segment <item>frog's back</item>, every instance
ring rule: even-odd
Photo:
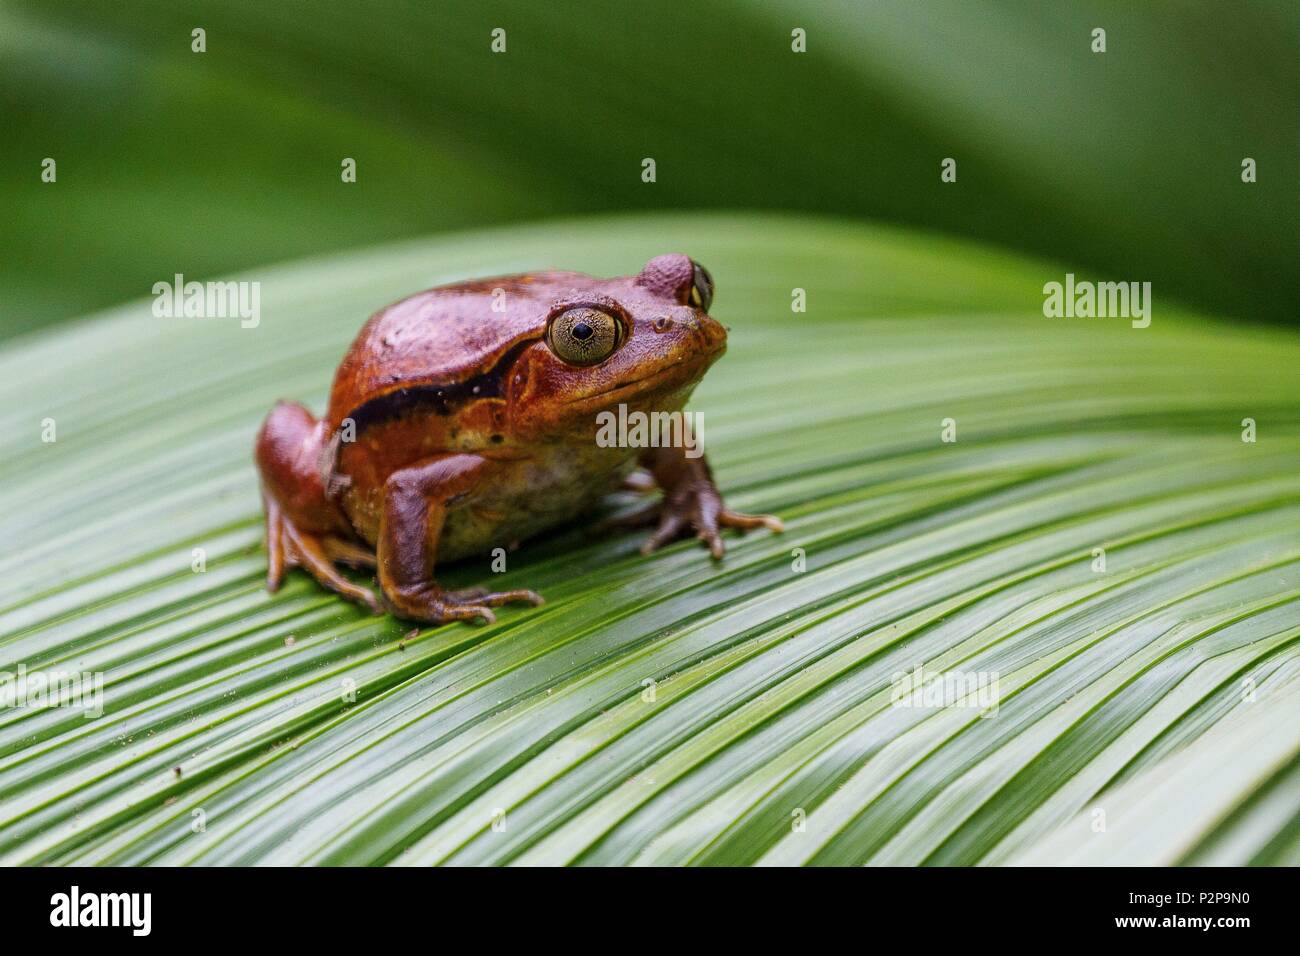
[[[546,313],[552,301],[591,278],[575,272],[544,272],[473,281],[427,290],[390,305],[370,318],[350,347],[336,373],[325,420],[328,433],[333,434],[347,418],[361,427],[371,420],[381,420],[400,415],[406,406],[416,402],[433,410],[464,397],[482,395],[499,384],[494,373],[508,365],[516,352],[544,335]]]

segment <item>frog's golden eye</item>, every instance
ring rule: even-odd
[[[618,345],[621,334],[621,326],[617,319],[607,313],[591,307],[572,308],[552,319],[548,335],[548,344],[553,352],[566,363],[579,366],[587,366],[597,364],[609,356]]]
[[[714,286],[712,278],[708,271],[697,262],[693,262],[694,270],[693,283],[688,295],[688,302],[693,307],[707,312],[711,306],[713,300]]]

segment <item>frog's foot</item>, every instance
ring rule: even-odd
[[[416,587],[400,589],[393,593],[385,592],[385,600],[394,615],[404,619],[430,624],[440,624],[454,621],[480,619],[484,623],[493,623],[496,619],[491,608],[508,603],[520,602],[538,606],[544,603],[543,597],[533,591],[521,588],[493,593],[482,587],[448,591],[433,583]]]
[[[373,592],[345,578],[334,566],[336,561],[354,566],[374,568],[375,555],[355,543],[333,535],[307,533],[298,529],[286,515],[272,496],[266,494],[264,498],[266,513],[266,544],[269,555],[267,589],[273,593],[279,589],[286,571],[295,566],[302,567],[321,584],[349,599],[365,605],[376,614],[383,613],[383,607]]]
[[[721,528],[733,528],[743,531],[763,526],[777,533],[784,532],[784,524],[774,515],[751,515],[733,511],[725,507],[715,489],[711,494],[703,493],[689,503],[674,506],[666,501],[660,510],[658,527],[641,546],[641,553],[647,555],[693,530],[697,538],[706,544],[713,558],[721,559],[726,551],[721,535]]]
[[[716,488],[711,485],[700,489],[668,496],[665,500],[625,514],[613,516],[598,523],[593,529],[593,536],[652,526],[658,526],[640,549],[642,554],[649,554],[693,530],[698,538],[707,544],[714,559],[723,557],[726,551],[719,531],[728,527],[744,531],[762,526],[779,533],[785,530],[780,518],[770,515],[749,515],[726,508]]]
[[[713,558],[720,559],[726,553],[720,529],[733,528],[743,531],[763,527],[779,533],[785,529],[780,519],[771,515],[750,515],[727,509],[703,459],[687,459],[684,465],[669,472],[671,479],[661,503],[654,508],[626,516],[624,522],[646,524],[657,521],[657,526],[641,548],[642,554],[650,554],[667,543],[692,532],[708,547]]]

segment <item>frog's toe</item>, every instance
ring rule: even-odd
[[[464,621],[484,625],[495,623],[496,619],[495,614],[489,606],[467,602],[458,604],[449,602],[443,605],[436,611],[438,617],[427,622],[436,624]]]
[[[276,593],[281,585],[286,567],[286,547],[283,518],[278,507],[268,498],[266,504],[266,524],[265,543],[268,553],[267,590],[272,593]]]
[[[746,530],[764,527],[776,533],[782,533],[785,529],[783,522],[777,517],[773,515],[751,515],[733,511],[723,508],[718,515],[718,522],[720,526]]]
[[[477,587],[444,592],[443,599],[454,602],[475,603],[490,606],[499,606],[509,603],[527,603],[537,607],[545,601],[536,591],[525,589],[514,589],[498,592],[492,592],[485,588]]]
[[[351,600],[365,605],[375,614],[383,614],[383,606],[372,591],[351,581],[339,573],[319,538],[291,531],[295,564],[299,564],[324,586]]]
[[[784,525],[777,517],[769,515],[751,515],[732,511],[720,505],[717,509],[703,508],[694,523],[697,530],[697,536],[708,548],[713,559],[721,559],[725,554],[725,547],[720,533],[722,528],[734,528],[742,532],[756,528],[764,527],[778,533],[784,532]]]
[[[510,603],[526,603],[532,606],[540,606],[545,603],[544,598],[535,591],[528,589],[512,589],[500,592],[491,592],[480,599],[494,606]]]
[[[697,538],[703,542],[708,547],[711,556],[715,559],[720,559],[725,556],[725,547],[718,529],[715,527],[711,529],[702,529],[697,532]]]
[[[520,589],[492,592],[482,588],[472,588],[446,592],[436,585],[427,585],[422,587],[405,589],[385,595],[386,602],[395,615],[402,618],[432,624],[477,619],[483,623],[493,623],[496,619],[491,608],[508,603],[521,602],[536,606],[543,603],[542,597],[532,590]]]
[[[661,547],[677,538],[680,534],[686,522],[685,517],[675,512],[665,511],[661,515],[658,527],[643,544],[640,550],[643,555],[649,555]]]
[[[325,552],[332,562],[345,564],[357,568],[374,570],[377,566],[377,559],[375,553],[371,550],[348,540],[333,536],[326,536],[322,541]]]
[[[447,603],[441,609],[438,623],[443,623],[461,620],[470,621],[484,625],[495,623],[496,619],[495,615],[489,606],[470,603]]]

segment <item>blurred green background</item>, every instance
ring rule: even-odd
[[[977,2],[969,0],[612,0],[339,1],[7,0],[0,7],[0,107],[3,111],[3,162],[0,166],[0,335],[9,336],[140,295],[178,271],[198,280],[254,265],[423,233],[608,210],[781,209],[908,224],[1023,249],[1105,278],[1153,282],[1157,302],[1175,300],[1245,321],[1293,322],[1300,285],[1296,167],[1300,151],[1300,3],[1285,2]],[[940,183],[940,161],[957,158],[958,182]],[[342,158],[357,159],[358,182],[340,182]],[[58,183],[41,183],[43,158],[57,159]],[[1241,182],[1242,158],[1257,160],[1258,183]],[[490,52],[490,32],[506,29],[507,53]],[[190,52],[194,27],[206,29],[207,53]],[[1094,27],[1106,29],[1107,53],[1090,51]],[[642,158],[657,162],[657,183],[641,182]],[[807,53],[790,51],[795,26],[807,31]]]

